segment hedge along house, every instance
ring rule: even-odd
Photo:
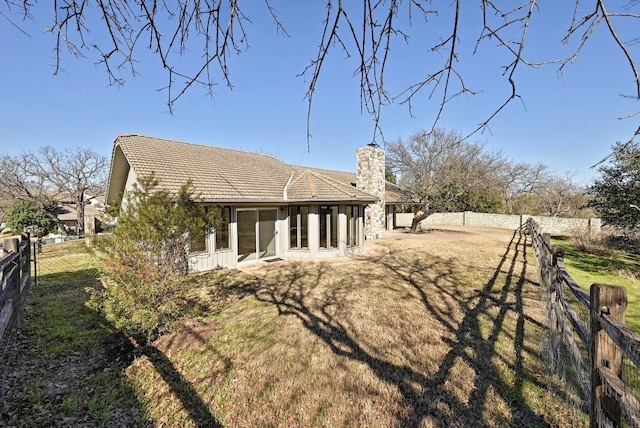
[[[193,271],[204,271],[222,267],[233,267],[242,262],[280,258],[332,258],[358,254],[362,251],[365,239],[381,237],[387,226],[392,227],[394,210],[387,207],[402,203],[401,193],[397,187],[385,181],[385,165],[384,152],[375,146],[366,146],[357,150],[357,174],[290,165],[268,155],[137,135],[120,135],[114,142],[107,194],[107,205],[121,204],[122,195],[136,184],[140,186],[140,178],[153,174],[159,181],[159,189],[177,193],[180,187],[189,180],[193,183],[196,194],[209,209],[216,210],[221,221],[212,234],[192,241],[190,251]]]

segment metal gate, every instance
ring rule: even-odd
[[[52,242],[44,243],[32,242],[32,286],[37,287],[61,286],[84,282],[96,281],[100,276],[99,264],[93,252],[82,239],[76,239],[63,242]]]

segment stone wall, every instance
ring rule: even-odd
[[[374,239],[384,236],[385,230],[385,153],[375,145],[368,145],[357,150],[356,157],[356,168],[357,170],[356,187],[361,190],[371,194],[378,198],[378,202],[366,206],[364,214],[366,239]]]
[[[421,222],[423,229],[429,225],[444,225],[479,226],[509,229],[515,229],[523,225],[531,216],[539,224],[544,232],[556,235],[562,235],[569,234],[575,230],[590,230],[595,233],[599,233],[601,229],[601,219],[596,218],[588,219],[566,218],[523,215],[490,214],[469,212],[460,212],[456,213],[434,213]],[[413,216],[413,213],[398,213],[396,217],[396,227],[410,227]]]

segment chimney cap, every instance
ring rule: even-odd
[[[374,141],[370,142],[372,143],[367,144],[367,146],[378,148],[380,146]]]

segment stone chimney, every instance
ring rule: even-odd
[[[357,173],[356,186],[358,189],[373,195],[379,200],[376,203],[368,205],[365,209],[364,215],[365,233],[366,239],[376,239],[383,236],[385,232],[385,152],[378,148],[377,144],[372,143],[364,147],[357,149],[356,160]]]

